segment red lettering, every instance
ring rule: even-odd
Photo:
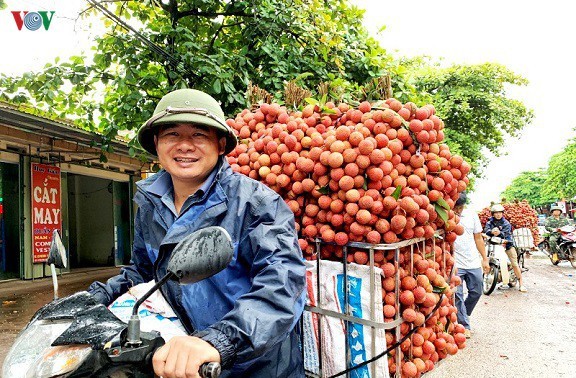
[[[27,11],[11,11],[18,29],[19,30],[21,30],[23,25],[23,20],[24,16],[29,12]]]

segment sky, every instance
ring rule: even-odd
[[[573,130],[576,125],[576,112],[570,111],[576,102],[576,76],[574,72],[573,39],[576,35],[576,23],[572,20],[576,10],[576,3],[570,1],[550,0],[544,3],[535,1],[499,0],[465,1],[451,0],[426,1],[422,0],[407,0],[393,3],[380,0],[354,0],[353,3],[366,10],[364,24],[375,38],[390,52],[398,56],[411,56],[426,55],[436,58],[442,58],[445,63],[476,64],[487,62],[500,63],[529,80],[529,86],[508,89],[508,95],[521,101],[534,112],[534,120],[523,131],[521,137],[507,141],[503,148],[504,156],[492,157],[482,179],[477,181],[475,191],[470,195],[472,207],[478,210],[499,199],[501,193],[519,173],[547,167],[550,157],[559,152],[576,134]],[[377,33],[384,25],[386,30]]]
[[[508,95],[521,101],[534,112],[535,118],[523,131],[521,137],[507,141],[503,147],[504,156],[492,157],[482,179],[477,181],[475,192],[470,195],[472,207],[478,210],[499,199],[499,195],[520,172],[546,167],[551,156],[561,151],[571,138],[576,136],[576,112],[571,109],[576,103],[576,78],[572,56],[573,38],[576,34],[576,23],[572,21],[576,10],[576,2],[552,0],[546,2],[509,0],[460,1],[456,0],[405,0],[399,3],[382,0],[353,0],[352,3],[366,10],[364,24],[371,34],[381,42],[382,46],[397,57],[425,55],[442,60],[446,64],[477,64],[487,62],[500,63],[529,80],[530,84],[525,87],[509,88]],[[38,69],[58,56],[65,57],[88,49],[87,44],[98,31],[87,29],[87,21],[77,20],[77,13],[86,6],[81,0],[7,0],[7,8],[0,11],[0,73],[15,74]],[[24,25],[19,31],[11,11],[56,11],[48,30],[29,31]],[[378,32],[385,25],[385,30]]]

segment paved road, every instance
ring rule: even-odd
[[[533,259],[525,261],[529,270],[524,276],[529,293],[521,293],[516,290],[496,291],[489,296],[483,296],[475,309],[471,319],[473,331],[466,348],[440,362],[434,370],[424,375],[425,378],[459,378],[463,377],[488,378],[517,377],[521,378],[544,377],[548,378],[565,377],[576,378],[576,271],[569,263],[563,262],[554,268],[548,259]]]
[[[44,278],[31,281],[14,280],[0,283],[0,367],[4,360],[9,348],[22,328],[26,325],[36,311],[45,304],[53,300],[52,278]],[[63,297],[87,288],[90,283],[96,280],[103,281],[119,272],[117,268],[84,270],[77,273],[62,275],[59,280],[59,296]]]

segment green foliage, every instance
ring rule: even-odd
[[[572,199],[576,194],[576,175],[574,174],[576,171],[576,141],[572,139],[571,143],[566,146],[563,151],[552,156],[549,161],[547,176],[544,185],[544,194],[550,198],[559,199]]]
[[[500,196],[504,198],[508,201],[519,200],[526,200],[529,202],[530,206],[534,208],[548,205],[557,200],[557,194],[548,194],[544,192],[545,185],[548,175],[548,171],[544,169],[540,169],[536,171],[526,171],[517,176]]]
[[[497,153],[505,135],[515,136],[532,116],[520,102],[506,98],[505,85],[526,85],[525,80],[500,65],[456,66],[442,69],[425,59],[395,60],[370,36],[362,25],[363,10],[350,5],[347,0],[165,0],[99,2],[138,31],[142,38],[102,16],[106,31],[95,43],[93,58],[75,56],[46,65],[41,72],[24,74],[20,77],[10,77],[0,74],[0,99],[19,104],[27,103],[63,118],[73,119],[80,127],[100,132],[104,135],[103,151],[108,149],[106,140],[116,136],[119,130],[135,130],[150,116],[157,101],[166,93],[176,88],[191,87],[206,91],[218,99],[229,117],[249,105],[245,95],[249,82],[269,92],[281,103],[286,82],[293,81],[324,101],[356,103],[365,100],[376,101],[384,99],[381,77],[390,75],[394,97],[403,102],[433,103],[446,124],[447,142],[453,152],[461,154],[472,166],[477,175],[484,161],[482,147]],[[95,8],[85,14],[99,14]]]
[[[435,105],[438,115],[444,120],[446,140],[452,151],[461,155],[472,164],[474,175],[479,176],[487,161],[484,155],[486,149],[498,156],[501,151],[506,136],[516,137],[531,120],[533,115],[521,102],[507,97],[505,89],[507,85],[527,85],[527,81],[502,65],[490,63],[468,66],[455,65],[447,68],[441,68],[437,66],[425,66],[425,60],[410,62],[415,71],[413,83],[417,90],[423,94],[422,99]]]
[[[191,87],[206,91],[219,100],[228,115],[248,106],[245,95],[249,82],[276,95],[279,101],[286,81],[297,79],[297,84],[314,92],[323,83],[331,100],[379,100],[377,91],[366,92],[365,87],[372,85],[373,81],[387,73],[403,88],[403,92],[408,96],[411,87],[403,82],[398,65],[362,27],[363,11],[342,0],[327,2],[319,0],[260,0],[252,1],[234,0],[208,1],[204,0],[119,1],[105,5],[131,26],[141,25],[140,34],[166,51],[167,55],[108,19],[102,18],[108,30],[102,37],[97,39],[93,61],[81,56],[74,56],[65,61],[47,64],[42,72],[25,74],[17,79],[0,75],[0,98],[15,103],[30,102],[37,106],[74,119],[81,127],[99,131],[111,139],[120,130],[136,129],[152,114],[156,101],[174,88]]]

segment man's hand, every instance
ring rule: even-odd
[[[484,273],[488,273],[490,270],[489,259],[487,257],[483,257],[482,260],[482,266]]]
[[[199,338],[191,336],[175,336],[165,345],[156,351],[153,357],[153,367],[156,375],[165,378],[199,378],[199,369],[202,364],[209,362],[216,362],[220,363],[220,356],[218,351],[209,343]]]
[[[492,229],[491,232],[493,235],[494,236],[498,236],[500,234],[500,230],[499,229],[495,227],[495,228]]]

